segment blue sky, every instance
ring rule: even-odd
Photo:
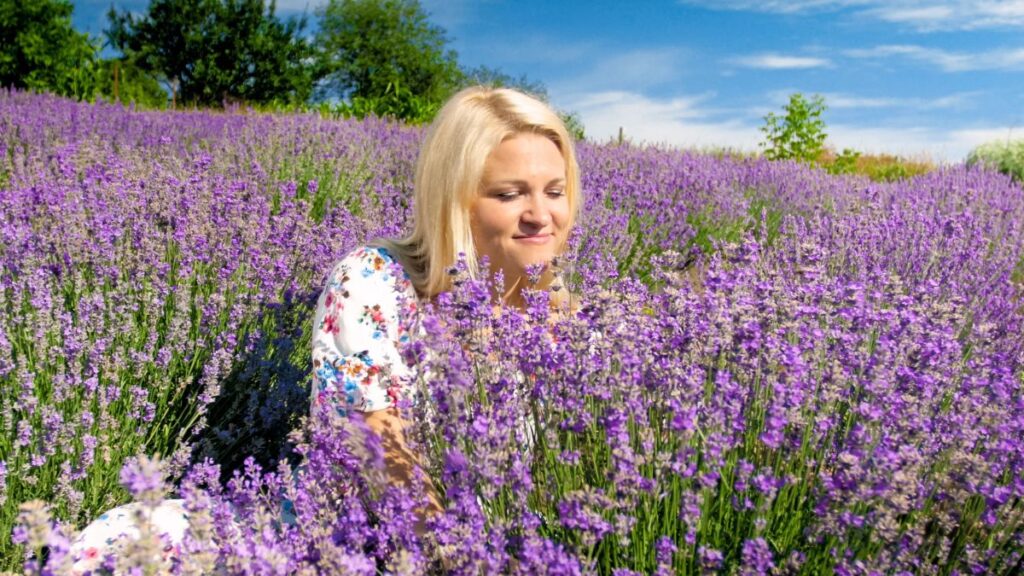
[[[824,115],[832,147],[924,157],[941,162],[961,161],[972,147],[989,140],[1024,137],[1024,0],[778,0],[578,1],[421,0],[434,22],[444,27],[463,65],[485,65],[544,82],[554,105],[580,113],[589,138],[605,141],[621,129],[632,140],[689,147],[726,147],[756,150],[765,113],[780,110],[792,92],[823,95],[828,108]],[[74,22],[79,29],[101,34],[111,0],[76,0]],[[278,14],[286,16],[307,11],[313,23],[315,10],[324,0],[277,0]],[[120,9],[144,10],[147,0],[113,0]]]

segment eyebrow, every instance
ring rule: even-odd
[[[525,186],[529,184],[526,180],[518,179],[507,179],[486,183],[488,187],[492,187],[496,185],[506,185],[510,184],[520,186]],[[551,180],[546,184],[549,186],[555,184],[565,184],[565,177],[560,177]]]

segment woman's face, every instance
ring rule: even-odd
[[[546,137],[530,133],[521,133],[506,139],[493,150],[485,162],[480,194],[470,209],[474,244],[479,256],[488,256],[492,271],[503,270],[507,286],[520,285],[528,265],[549,262],[558,254],[568,235],[570,223],[570,206],[566,191],[566,166],[558,147]]]

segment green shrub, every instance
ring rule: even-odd
[[[578,113],[574,111],[558,111],[560,117],[564,123],[570,135],[577,141],[581,141],[585,139],[585,127]]]
[[[881,182],[891,182],[908,179],[934,170],[936,166],[926,158],[908,158],[887,154],[869,154],[846,148],[838,153],[828,147],[815,162],[831,174],[850,174],[863,175],[874,181]]]
[[[816,162],[824,151],[824,144],[826,137],[825,124],[821,117],[825,109],[824,98],[816,94],[808,100],[801,93],[795,93],[790,96],[789,103],[784,106],[785,116],[779,116],[770,112],[765,118],[765,125],[760,128],[765,134],[765,140],[760,145],[765,148],[765,157],[771,160],[791,159],[811,163]]]
[[[413,124],[422,124],[429,123],[440,108],[441,102],[428,97],[417,94],[397,84],[388,84],[384,94],[373,96],[354,96],[347,102],[341,102],[333,107],[332,112],[347,118],[352,117],[361,119],[368,116],[387,117],[401,120]]]
[[[862,153],[845,147],[840,154],[835,156],[829,164],[823,164],[828,172],[834,174],[851,174],[857,172],[857,162]]]
[[[976,148],[969,153],[966,161],[968,166],[981,164],[997,170],[1012,177],[1017,181],[1024,181],[1024,139],[1020,140],[1010,140],[989,142]]]
[[[130,61],[118,59],[99,60],[95,72],[97,93],[110,101],[132,103],[147,109],[163,109],[167,107],[170,95],[161,87],[159,81]]]

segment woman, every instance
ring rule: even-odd
[[[552,272],[545,268],[538,283],[527,283],[527,267],[548,263],[564,250],[580,203],[580,185],[573,143],[559,117],[545,104],[516,90],[472,87],[455,94],[443,107],[428,131],[416,168],[413,231],[401,240],[383,240],[351,252],[334,267],[319,300],[314,319],[312,346],[314,381],[311,393],[311,413],[330,408],[346,416],[359,411],[369,427],[382,438],[387,477],[394,484],[411,485],[418,460],[406,445],[402,409],[410,404],[413,370],[402,361],[398,349],[410,335],[418,304],[452,288],[449,271],[463,254],[471,276],[481,275],[477,260],[487,257],[491,270],[502,273],[505,288],[493,294],[496,304],[523,305],[523,287],[544,288],[552,284]],[[75,547],[97,559],[107,554],[94,547],[125,530],[133,531],[132,513],[110,514],[86,528]],[[420,533],[425,516],[442,508],[428,480],[429,507],[420,511]],[[184,529],[179,521],[170,531],[170,540],[179,543]],[[181,510],[180,499],[164,503],[165,510]]]
[[[460,91],[443,107],[429,130],[418,161],[415,179],[415,215],[413,232],[404,239],[357,249],[336,266],[319,301],[314,323],[313,349],[314,381],[311,407],[313,411],[328,405],[342,413],[363,412],[368,426],[382,437],[390,481],[404,485],[411,483],[416,459],[406,446],[400,404],[408,398],[412,371],[399,359],[398,347],[408,336],[408,316],[415,313],[417,301],[428,300],[451,288],[450,269],[462,253],[473,277],[479,275],[477,260],[486,256],[492,270],[502,272],[505,290],[493,297],[502,303],[520,306],[529,266],[548,263],[563,251],[580,202],[578,169],[573,144],[560,118],[544,103],[514,90],[475,88]],[[553,279],[547,269],[534,287],[546,288]],[[435,498],[430,510],[440,509]]]

